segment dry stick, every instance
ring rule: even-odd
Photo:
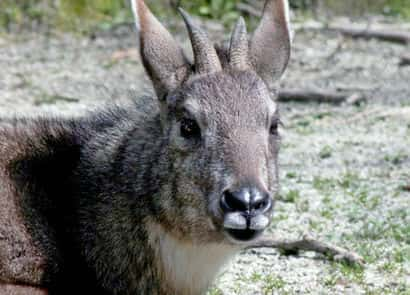
[[[409,66],[410,64],[410,54],[405,54],[400,57],[400,61],[399,66]]]
[[[321,102],[337,104],[341,103],[346,102],[353,104],[363,101],[365,98],[361,95],[356,93],[352,94],[337,92],[326,90],[317,90],[287,89],[283,89],[279,91],[278,98],[279,101],[284,102],[294,101],[299,102]]]
[[[353,265],[357,265],[364,266],[365,262],[364,258],[352,251],[347,250],[337,246],[332,245],[316,240],[309,236],[305,235],[302,240],[291,241],[287,240],[279,240],[271,238],[262,238],[261,240],[257,240],[253,245],[248,247],[248,249],[257,248],[275,248],[289,252],[307,251],[311,251],[319,253],[327,256],[336,261],[343,261]]]
[[[278,100],[282,102],[296,101],[297,102],[324,102],[338,104],[343,102],[347,99],[347,95],[335,92],[318,90],[284,89],[279,91]]]
[[[392,42],[403,44],[410,44],[410,32],[393,30],[381,29],[361,29],[344,26],[330,26],[328,29],[336,31],[341,33],[344,35],[354,38],[360,38],[369,39],[373,38],[382,40]]]
[[[404,185],[400,188],[404,191],[410,192],[410,184],[406,185]]]

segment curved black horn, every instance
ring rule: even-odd
[[[205,73],[221,71],[222,67],[218,56],[215,48],[207,36],[205,32],[196,25],[194,23],[191,18],[187,12],[180,8],[178,9],[184,20],[188,30],[190,37],[194,54],[196,70],[196,72],[201,74]]]
[[[245,70],[250,67],[249,56],[249,46],[246,25],[244,18],[240,17],[236,24],[234,29],[232,35],[230,43],[230,65],[236,68],[241,70]]]

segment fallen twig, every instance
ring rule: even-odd
[[[345,102],[351,103],[353,104],[358,102],[356,101],[362,101],[365,99],[363,95],[356,93],[351,94],[326,90],[307,90],[283,89],[279,91],[278,98],[279,101],[284,102],[294,101],[299,102],[323,102],[328,103],[339,104]]]
[[[400,57],[400,61],[399,66],[410,66],[410,54],[405,54]]]
[[[341,33],[352,38],[358,38],[371,39],[373,38],[385,41],[393,42],[402,44],[406,44],[410,43],[410,32],[382,29],[362,29],[344,26],[330,26],[328,29],[340,32]]]
[[[401,186],[401,188],[403,191],[410,192],[410,184],[406,185]]]
[[[263,238],[256,241],[253,245],[248,247],[248,249],[257,248],[275,248],[286,251],[291,253],[301,251],[311,251],[319,253],[327,256],[332,259],[336,261],[343,261],[350,264],[363,266],[365,262],[364,258],[352,251],[347,250],[337,246],[332,245],[316,240],[306,234],[301,240],[292,241],[284,240],[279,240],[271,238]]]

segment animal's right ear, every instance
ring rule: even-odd
[[[157,95],[161,99],[169,92],[176,88],[187,78],[191,67],[181,48],[168,31],[156,18],[145,4],[143,0],[131,0],[134,15],[139,37],[139,48],[143,64],[153,83]]]
[[[275,81],[281,77],[289,61],[291,44],[290,39],[289,16],[289,9],[288,0],[267,0],[264,9],[262,19],[251,40],[250,48],[251,60],[256,72],[269,84]]]

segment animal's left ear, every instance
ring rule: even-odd
[[[290,40],[289,15],[289,8],[287,0],[267,0],[264,9],[262,19],[251,40],[249,53],[252,65],[255,70],[268,85],[277,80],[281,77],[287,66],[290,56],[291,43]]]

